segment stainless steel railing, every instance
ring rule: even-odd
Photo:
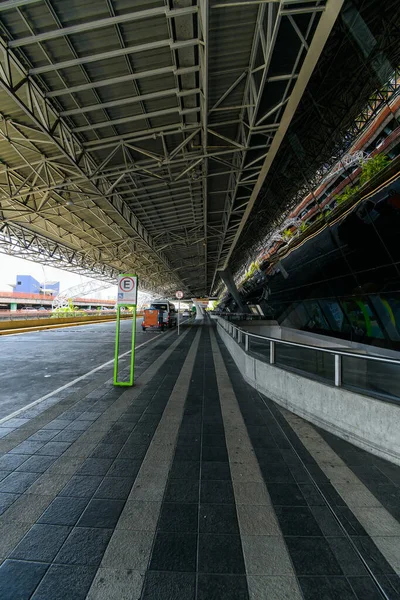
[[[341,349],[320,347],[302,343],[283,340],[249,332],[223,318],[218,317],[217,322],[218,326],[224,329],[245,351],[274,366],[299,372],[303,375],[320,379],[335,386],[353,389],[365,394],[393,401],[400,402],[400,360],[373,355],[361,354]]]

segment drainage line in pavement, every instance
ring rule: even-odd
[[[274,420],[290,445],[290,446],[302,464],[314,486],[322,498],[344,534],[346,538],[350,543],[353,549],[362,562],[377,588],[385,600],[390,600],[390,598],[382,587],[378,580],[361,553],[346,530],[331,504],[308,469],[307,466],[300,456],[276,417],[265,401],[262,395],[257,391],[258,394],[261,400],[272,416]]]

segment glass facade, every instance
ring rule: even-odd
[[[337,218],[328,218],[319,230],[298,244],[293,244],[273,267],[268,268],[266,280],[246,297],[248,304],[259,304],[266,316],[277,320],[282,325],[368,344],[400,350],[400,245],[398,241],[400,230],[400,176],[391,176],[388,183],[380,185],[375,192],[367,194],[347,210],[339,209]]]

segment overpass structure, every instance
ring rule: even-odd
[[[6,310],[10,308],[13,310],[23,307],[31,307],[35,309],[41,306],[50,309],[52,308],[54,297],[50,295],[18,292],[0,292],[0,309]],[[115,300],[102,300],[90,298],[77,297],[73,299],[74,306],[87,307],[89,306],[98,307],[106,306],[112,309],[115,305]]]
[[[377,7],[370,1],[361,17],[356,2],[350,2],[338,23],[343,0],[202,0],[92,1],[69,3],[59,0],[7,0],[0,4],[1,39],[0,54],[0,153],[2,161],[0,172],[1,250],[110,281],[121,271],[137,271],[145,289],[168,293],[181,288],[190,296],[212,295],[219,283],[218,271],[226,269],[232,257],[241,262],[235,251],[258,196],[318,64],[330,65],[328,86],[343,85],[342,54],[352,49],[354,71],[358,70],[362,51],[348,32],[354,20],[392,45],[389,21],[384,30],[379,26]],[[324,94],[322,90],[307,102],[309,114]],[[380,76],[390,64],[387,53],[381,56]],[[332,65],[332,53],[341,52],[340,64]],[[396,3],[388,2],[386,9],[394,12]]]

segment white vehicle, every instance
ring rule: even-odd
[[[185,309],[182,314],[182,317],[190,317],[190,313],[189,310]]]
[[[177,325],[177,315],[175,305],[166,299],[158,299],[151,302],[150,308],[159,310],[163,311],[163,320],[167,327],[172,327]]]

